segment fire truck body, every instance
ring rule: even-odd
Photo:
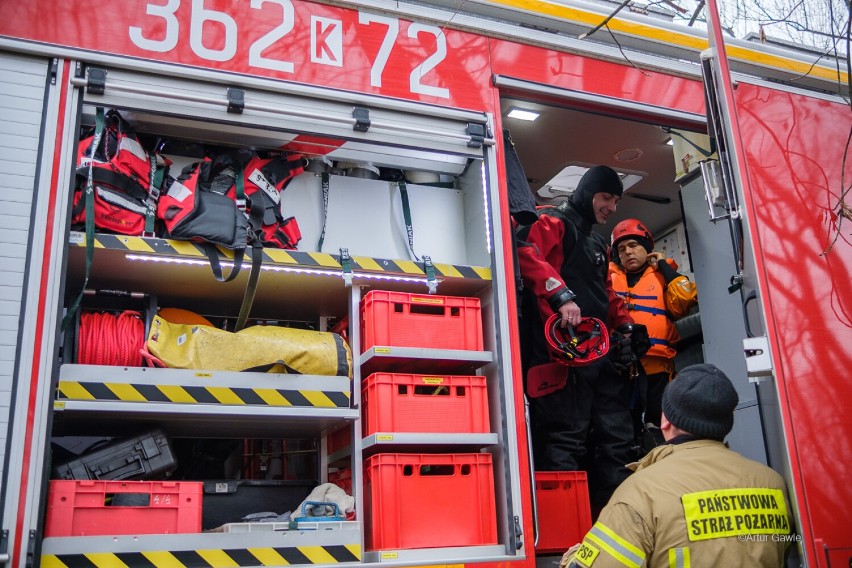
[[[0,30],[3,202],[0,229],[6,259],[1,291],[0,418],[3,423],[0,556],[8,566],[69,566],[78,561],[106,567],[143,556],[154,566],[185,566],[312,564],[351,562],[404,565],[547,561],[535,548],[536,511],[519,356],[517,291],[502,128],[509,128],[538,202],[555,202],[564,195],[545,182],[565,166],[605,163],[636,179],[614,220],[641,217],[681,260],[700,290],[699,340],[679,357],[716,363],[734,379],[740,396],[732,447],[779,470],[788,481],[801,541],[794,547],[804,566],[847,566],[852,556],[845,463],[852,441],[849,384],[843,372],[852,365],[848,183],[852,169],[845,161],[851,124],[845,66],[813,61],[809,55],[733,40],[722,42],[715,26],[706,34],[648,16],[620,13],[603,31],[577,40],[608,16],[603,8],[581,2],[554,3],[501,0],[413,3],[372,0],[326,3],[295,0],[123,2],[103,5],[38,0],[5,5]],[[426,172],[438,185],[410,185],[411,220],[403,219],[403,201],[392,185],[333,176],[325,207],[314,175],[297,178],[282,195],[282,206],[296,212],[304,237],[292,256],[271,255],[270,266],[302,270],[286,276],[263,275],[253,311],[266,319],[320,320],[348,316],[355,367],[350,388],[351,408],[325,409],[236,408],[230,404],[177,409],[128,398],[112,403],[66,400],[55,391],[69,370],[60,322],[86,276],[85,235],[70,229],[71,194],[80,127],[93,124],[96,107],[120,109],[141,132],[206,144],[294,151],[336,163]],[[358,521],[365,506],[365,461],[379,450],[426,456],[437,451],[485,453],[493,459],[494,517],[496,539],[447,547],[440,529],[428,547],[365,547],[364,524],[342,528],[330,539],[317,533],[48,537],[43,534],[54,437],[98,433],[164,420],[179,437],[311,437],[321,440],[320,470],[341,460],[350,464]],[[435,285],[439,295],[475,297],[482,303],[484,346],[480,360],[463,368],[487,377],[491,432],[483,437],[380,440],[355,435],[344,459],[334,456],[327,438],[343,424],[361,433],[361,380],[382,365],[359,349],[365,339],[358,323],[362,293],[375,289],[427,295]],[[115,243],[99,240],[90,284],[143,291],[201,312],[213,303],[222,312],[236,313],[242,293],[213,281],[204,262],[182,272],[150,262],[140,269],[124,259],[128,253],[156,253],[144,239]],[[547,122],[521,126],[507,118],[509,109],[523,105],[546,113]],[[612,156],[625,147],[669,160],[652,168]],[[140,383],[131,369],[127,379],[94,373],[92,384]],[[354,252],[355,270],[347,275],[341,258],[346,247]],[[218,374],[213,384],[229,390],[237,378]],[[236,424],[236,433],[213,423],[224,416]],[[431,255],[438,278],[415,253]],[[653,144],[671,137],[675,152]],[[182,250],[168,257],[199,256]]]

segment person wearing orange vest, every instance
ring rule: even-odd
[[[613,290],[623,299],[634,322],[646,325],[651,345],[641,362],[641,368],[635,384],[637,388],[633,413],[638,439],[646,424],[660,425],[662,395],[664,389],[675,373],[674,358],[676,354],[675,346],[679,337],[674,321],[688,314],[697,302],[696,286],[685,276],[677,272],[677,265],[672,259],[665,259],[661,253],[653,251],[654,242],[650,232],[640,220],[628,219],[617,224],[612,232],[611,243],[614,261],[609,266]]]

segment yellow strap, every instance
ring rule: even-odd
[[[690,551],[688,547],[682,548],[673,548],[668,550],[669,562],[669,568],[690,568]]]
[[[597,522],[585,537],[598,545],[610,555],[624,565],[630,568],[640,568],[644,562],[645,558],[645,553],[640,549],[614,532],[613,530],[599,522]]]

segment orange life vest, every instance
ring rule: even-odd
[[[666,284],[663,276],[649,265],[633,287],[628,286],[626,273],[623,268],[610,262],[610,271],[613,289],[624,301],[630,315],[635,322],[646,326],[651,344],[650,349],[642,359],[642,363],[647,375],[662,372],[674,373],[673,359],[676,354],[674,346],[680,338],[666,304]]]

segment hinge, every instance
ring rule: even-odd
[[[227,93],[228,104],[227,113],[242,114],[245,107],[245,91],[234,88],[228,88]]]
[[[35,547],[37,539],[37,534],[35,530],[30,530],[29,533],[28,545],[27,546],[26,568],[30,568],[34,565],[35,555]]]
[[[483,144],[486,134],[486,128],[484,124],[468,123],[465,133],[470,136],[467,146],[471,148],[481,148]]]
[[[522,538],[523,534],[520,522],[518,516],[514,516],[514,526],[516,545],[515,543],[516,550],[520,550],[522,548],[523,544]]]
[[[750,382],[754,383],[771,378],[773,369],[770,353],[768,339],[766,336],[744,338],[743,343],[747,373]]]
[[[8,541],[9,533],[8,529],[3,529],[0,533],[0,565],[4,566],[9,562],[8,547]]]
[[[50,85],[56,85],[56,81],[58,72],[58,63],[59,63],[57,58],[52,58],[50,68],[49,74],[50,72]]]
[[[105,91],[107,70],[99,68],[89,68],[88,71],[86,89],[87,89],[87,93],[97,95],[103,95]]]
[[[355,121],[353,128],[355,131],[366,132],[370,129],[371,123],[368,109],[363,107],[355,107],[352,114]]]

